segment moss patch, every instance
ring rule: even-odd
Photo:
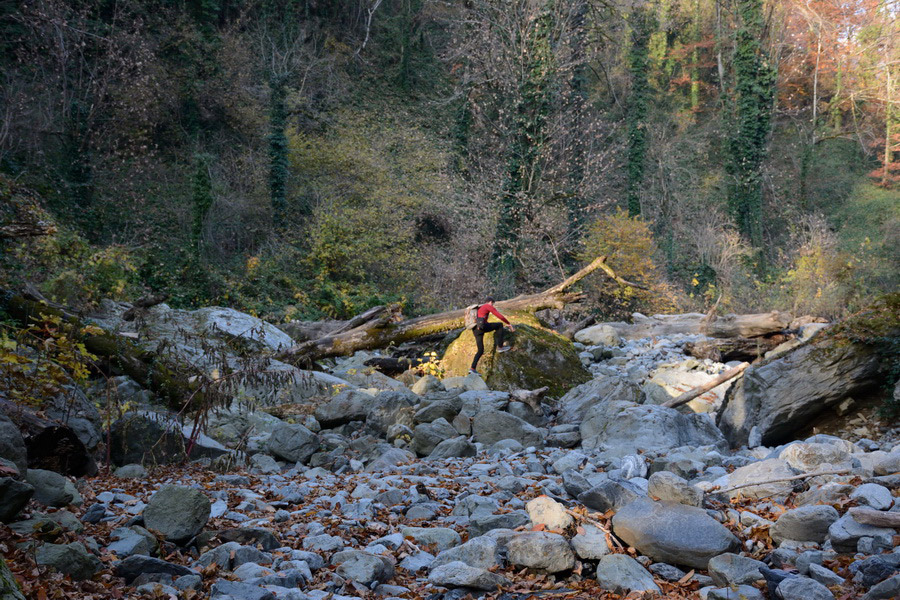
[[[513,314],[507,316],[516,327],[516,332],[510,336],[514,348],[510,351],[502,354],[497,352],[494,343],[494,332],[484,335],[485,352],[478,365],[478,369],[491,389],[501,390],[532,389],[548,386],[550,395],[558,397],[566,393],[570,388],[590,380],[590,373],[583,367],[571,342],[558,334],[541,326],[531,314]],[[466,375],[476,351],[475,338],[471,331],[466,330],[449,346],[443,357],[446,376]]]

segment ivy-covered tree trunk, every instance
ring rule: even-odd
[[[569,101],[571,113],[571,129],[575,134],[572,144],[569,176],[570,188],[567,194],[568,223],[567,236],[570,247],[574,248],[583,227],[585,216],[586,200],[580,190],[585,172],[585,144],[581,135],[584,129],[584,112],[588,94],[587,67],[584,50],[585,44],[586,20],[588,6],[586,0],[576,0],[572,25],[573,29],[571,37],[571,59],[574,65],[569,85]],[[574,262],[574,252],[570,251],[568,255]]]
[[[644,173],[647,150],[647,117],[650,98],[650,88],[648,78],[649,62],[648,58],[650,37],[652,33],[652,18],[646,6],[637,6],[632,13],[632,43],[628,56],[628,66],[631,79],[631,92],[628,99],[626,116],[628,141],[627,160],[627,185],[626,196],[629,215],[637,216],[641,214],[640,191]]]
[[[546,123],[551,111],[554,64],[552,44],[552,33],[554,24],[553,0],[549,0],[535,20],[527,35],[527,66],[524,79],[519,86],[520,92],[515,105],[512,142],[500,199],[500,216],[497,227],[491,263],[491,275],[495,295],[511,295],[515,288],[516,274],[516,258],[522,222],[528,215],[527,199],[540,175],[540,159],[546,143]]]
[[[733,128],[729,143],[729,155],[726,167],[730,176],[729,189],[729,206],[742,235],[758,248],[762,246],[762,164],[766,155],[774,102],[775,67],[771,65],[762,41],[765,25],[761,0],[738,0],[736,5],[740,21],[736,34],[734,65],[735,86],[733,97]]]
[[[280,76],[273,76],[270,81],[270,122],[269,151],[270,171],[269,182],[270,194],[275,221],[279,223],[285,215],[287,204],[286,200],[288,173],[288,144],[285,132],[287,118],[286,97],[286,85],[285,78]]]
[[[203,223],[213,201],[211,177],[209,171],[209,158],[199,154],[195,159],[196,164],[194,178],[192,184],[193,215],[192,232],[192,247],[195,253],[199,254],[202,248]]]

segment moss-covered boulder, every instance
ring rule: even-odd
[[[588,381],[591,377],[589,372],[583,367],[574,347],[570,341],[551,330],[541,327],[531,315],[516,314],[508,316],[517,329],[513,334],[506,332],[512,343],[512,350],[504,353],[497,353],[494,343],[494,332],[484,335],[485,352],[478,365],[478,369],[490,389],[506,391],[517,389],[536,389],[548,385],[550,395],[559,397],[575,386]],[[446,376],[459,376],[467,373],[476,352],[475,338],[470,330],[466,330],[449,346],[443,358]]]

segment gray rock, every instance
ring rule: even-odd
[[[576,498],[593,487],[589,481],[582,475],[573,469],[571,469],[562,473],[562,483],[565,490],[568,494],[574,498]]]
[[[429,393],[443,391],[444,389],[443,385],[438,378],[432,375],[425,375],[417,380],[410,390],[419,395],[425,395]]]
[[[273,431],[266,444],[268,451],[274,456],[290,462],[306,463],[319,447],[319,437],[302,425],[284,423]]]
[[[4,412],[0,411],[0,457],[8,460],[14,463],[20,474],[24,475],[27,470],[28,463],[27,456],[27,450],[22,436],[18,428],[7,416]]]
[[[550,573],[554,573],[570,569],[574,566],[575,557],[571,547],[565,537],[558,534],[546,532],[522,532],[509,539],[507,543],[507,558],[511,565],[530,568]]]
[[[632,590],[653,592],[660,593],[660,589],[654,581],[652,576],[635,559],[623,554],[612,554],[601,557],[597,566],[597,581],[602,588],[620,594],[626,594]]]
[[[573,517],[567,513],[565,507],[546,495],[542,495],[529,501],[526,505],[526,510],[533,525],[544,525],[547,530],[562,531],[566,530],[574,521]]]
[[[858,487],[850,494],[850,498],[857,501],[861,505],[865,505],[877,510],[888,510],[893,505],[893,498],[890,491],[886,487],[873,483],[864,483]]]
[[[833,507],[825,505],[814,505],[810,506],[803,506],[789,510],[782,514],[770,529],[770,534],[774,542],[778,544],[785,540],[824,542],[828,534],[829,528],[839,518],[839,514]]]
[[[123,558],[137,554],[150,556],[154,554],[159,546],[155,536],[141,526],[133,526],[128,528],[119,528],[113,531],[111,536],[116,540],[107,547],[107,551],[114,554],[118,557]]]
[[[831,541],[834,551],[852,553],[856,551],[859,540],[864,537],[878,538],[891,546],[895,533],[894,529],[878,527],[870,525],[861,524],[854,520],[850,514],[846,514],[831,525],[828,530],[828,537]]]
[[[227,529],[218,533],[217,537],[224,542],[236,542],[244,546],[251,546],[255,548],[259,548],[265,551],[271,551],[276,549],[282,545],[277,536],[268,529],[261,527],[239,527],[237,528]],[[268,565],[268,561],[260,563]]]
[[[389,429],[399,426],[412,427],[414,423],[414,410],[413,405],[417,396],[408,391],[383,391],[376,395],[365,418],[366,424],[382,436],[387,436]]]
[[[655,502],[647,498],[640,498],[625,506],[615,514],[612,521],[615,534],[642,553],[658,561],[705,569],[710,559],[726,552],[737,550],[741,543],[730,531],[699,508],[677,504]]]
[[[693,506],[701,506],[703,499],[703,492],[699,489],[691,485],[684,479],[668,471],[661,471],[652,474],[649,479],[649,493],[660,500]]]
[[[759,570],[759,566],[765,566],[763,562],[746,557],[731,553],[726,553],[710,559],[708,563],[709,574],[716,585],[724,587],[746,584],[750,584],[764,578]]]
[[[490,591],[509,584],[509,582],[501,576],[481,568],[471,566],[461,561],[454,561],[439,566],[431,571],[428,577],[428,581],[433,584],[445,587],[462,587]]]
[[[721,477],[713,483],[723,489],[758,482],[764,482],[791,477],[797,474],[783,459],[773,458],[752,463],[738,468],[730,474]],[[783,498],[793,491],[793,485],[791,481],[779,481],[771,483],[760,483],[760,485],[752,485],[729,492],[729,498],[737,498],[741,497],[755,499],[770,497],[778,499]]]
[[[332,564],[337,566],[336,572],[343,577],[367,585],[375,581],[384,582],[391,578],[394,573],[393,566],[389,561],[382,557],[358,550],[345,550],[334,555],[331,560]]]
[[[135,411],[115,421],[110,428],[110,458],[115,465],[140,464],[171,464],[188,459],[209,458],[214,459],[229,452],[223,445],[201,433],[196,435],[195,441],[191,443],[191,425],[184,426],[161,415],[146,411]],[[185,454],[188,447],[192,449],[189,457]]]
[[[488,515],[472,517],[468,527],[468,532],[470,537],[477,537],[483,535],[492,530],[499,529],[513,529],[530,524],[529,516],[523,511],[511,511],[513,512],[496,515]]]
[[[15,518],[27,504],[34,494],[35,490],[30,484],[10,477],[0,477],[0,522],[6,523]]]
[[[281,472],[281,468],[273,457],[267,454],[261,453],[256,453],[250,457],[250,467],[253,472],[264,474],[272,474]]]
[[[788,445],[778,454],[778,458],[785,460],[790,467],[801,472],[814,472],[844,468],[852,468],[852,458],[850,453],[839,445],[830,443],[818,443],[796,442]]]
[[[429,423],[438,419],[442,418],[449,422],[453,420],[460,411],[461,403],[448,400],[440,400],[419,408],[414,415],[414,423]]]
[[[416,572],[420,570],[428,568],[433,562],[435,558],[434,556],[427,552],[422,551],[408,556],[402,560],[399,564],[400,567],[409,571]]]
[[[354,421],[365,421],[370,410],[376,402],[373,396],[362,391],[349,389],[342,391],[325,403],[318,406],[314,412],[314,416],[324,429],[333,428]]]
[[[472,494],[457,501],[451,513],[454,516],[463,516],[473,518],[492,515],[499,511],[500,506],[499,502],[495,499]]]
[[[227,542],[202,554],[195,563],[195,567],[204,568],[214,563],[218,565],[225,570],[231,570],[245,563],[272,564],[272,556],[252,546],[243,546],[237,542]],[[319,566],[325,563],[315,554],[318,559]],[[312,564],[314,562],[306,561]]]
[[[591,346],[599,346],[614,347],[618,346],[622,343],[622,339],[615,328],[606,324],[597,324],[581,330],[575,333],[574,340],[580,343]]]
[[[57,507],[63,507],[73,502],[74,497],[67,487],[68,480],[63,476],[52,471],[37,469],[28,469],[26,478],[28,482],[34,489],[34,499],[38,502],[46,506]]]
[[[667,451],[674,448],[687,445],[695,446],[712,445],[724,448],[727,443],[708,415],[698,414],[683,414],[674,409],[653,405],[639,405],[628,402],[617,401],[596,405],[588,410],[580,427],[584,449],[605,448],[607,454],[623,456],[641,451]]]
[[[571,544],[579,558],[590,560],[596,560],[610,553],[611,549],[607,540],[606,533],[596,526],[589,524],[584,524],[582,527],[585,532],[576,534],[572,539]]]
[[[391,469],[399,465],[413,461],[417,457],[411,452],[398,448],[392,448],[385,451],[374,460],[365,466],[365,472],[374,473]]]
[[[413,451],[420,456],[427,456],[443,441],[458,437],[458,432],[446,419],[440,418],[430,423],[424,423],[420,424],[415,427],[412,447]]]
[[[115,470],[114,475],[115,477],[123,479],[143,479],[147,478],[148,474],[147,470],[140,464],[128,464],[120,467]]]
[[[442,527],[429,528],[417,527],[402,527],[400,532],[403,536],[412,538],[417,544],[428,546],[434,545],[439,552],[452,548],[461,544],[461,539],[458,533],[451,529]]]
[[[2,555],[0,555],[0,597],[4,600],[26,600],[15,577],[7,565]]]
[[[855,397],[871,385],[880,363],[879,355],[874,349],[858,343],[840,344],[829,340],[811,341],[779,358],[764,361],[747,369],[742,377],[733,385],[719,414],[718,425],[733,446],[747,445],[752,427],[756,428],[762,445],[772,445],[782,442],[797,430],[807,426],[814,416],[835,406],[847,397]]]
[[[596,405],[613,401],[625,401],[640,404],[643,399],[643,394],[638,386],[628,381],[615,377],[597,378],[573,388],[562,397],[559,402],[558,422],[579,424],[583,421],[588,410]]]
[[[143,512],[144,521],[147,528],[159,532],[168,540],[178,543],[187,541],[201,531],[209,519],[211,510],[211,504],[208,498],[198,490],[182,486],[166,485],[152,496]]]
[[[764,600],[765,597],[761,591],[753,587],[746,585],[740,585],[732,588],[718,588],[709,590],[706,600]]]
[[[873,587],[863,596],[863,600],[894,600],[900,596],[900,574],[891,577]]]
[[[578,501],[588,507],[599,512],[604,513],[609,510],[617,510],[629,503],[645,495],[642,490],[630,482],[617,480],[605,480],[578,496]]]
[[[344,548],[344,540],[340,537],[327,534],[319,534],[321,535],[306,536],[303,540],[302,544],[304,549],[313,551],[328,552],[339,550]]]
[[[212,586],[210,592],[212,598],[224,597],[230,600],[276,600],[276,596],[270,591],[252,584],[241,582],[235,582],[222,579],[218,579]]]
[[[49,566],[62,573],[68,575],[77,580],[90,579],[99,569],[101,564],[98,558],[89,553],[79,541],[67,544],[44,544],[38,547],[35,554],[36,564]]]
[[[461,562],[467,565],[481,569],[488,569],[501,564],[497,542],[490,538],[483,536],[473,538],[461,545],[440,552],[429,567],[433,569],[452,562]]]
[[[834,585],[842,585],[845,581],[843,577],[841,577],[822,565],[811,563],[809,566],[809,577],[827,587]]]
[[[863,587],[868,588],[879,583],[894,574],[897,570],[898,563],[900,563],[900,556],[893,555],[894,561],[889,561],[890,554],[882,556],[872,556],[852,564],[850,570],[855,572],[853,579],[854,583]]]
[[[445,440],[437,444],[428,457],[431,459],[440,459],[462,457],[474,457],[477,453],[475,446],[469,442],[465,436],[461,436]]]
[[[678,581],[687,575],[684,571],[672,565],[664,563],[654,563],[649,566],[648,570],[654,575],[667,581],[674,582]]]
[[[783,600],[834,600],[834,596],[829,589],[817,581],[804,577],[799,576],[795,577],[789,577],[778,584],[777,593]]]
[[[537,428],[516,416],[496,410],[483,410],[476,415],[473,422],[473,434],[476,441],[488,445],[504,440],[511,439],[520,443],[524,446],[543,446],[543,439],[541,433]]]

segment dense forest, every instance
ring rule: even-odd
[[[599,254],[623,277],[645,283],[649,290],[597,286],[590,300],[605,314],[719,306],[738,311],[785,309],[836,318],[882,292],[897,288],[900,259],[900,10],[889,0],[444,0],[6,0],[0,3],[0,207],[4,219],[0,272],[9,285],[36,282],[46,296],[71,307],[166,292],[172,306],[228,305],[276,320],[350,316],[385,301],[403,301],[412,314],[463,306],[487,292],[502,297],[544,289]]]

